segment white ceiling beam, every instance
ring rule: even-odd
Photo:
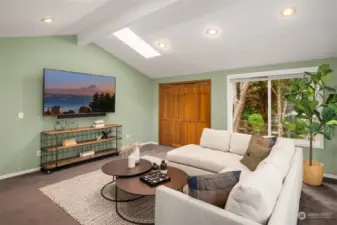
[[[153,13],[148,17],[141,18],[141,24],[151,24],[151,26],[142,26],[141,33],[144,34],[150,34],[154,32],[158,32],[167,28],[175,26],[179,24],[203,17],[216,12],[216,11],[223,10],[232,6],[235,4],[241,3],[244,0],[212,0],[211,2],[206,0],[185,0],[175,4],[171,5],[159,11]]]
[[[183,0],[148,0],[144,1],[140,1],[140,3],[131,8],[124,13],[118,18],[112,17],[108,21],[97,27],[89,29],[79,33],[77,36],[77,41],[78,45],[85,45],[105,37],[115,31],[116,31],[141,18],[164,8],[170,5],[179,1],[185,1]]]

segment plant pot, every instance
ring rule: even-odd
[[[303,163],[303,182],[306,184],[314,186],[319,186],[322,184],[323,178],[324,168],[324,164],[321,163],[317,161],[312,161],[312,166],[309,166],[309,160],[304,160]]]

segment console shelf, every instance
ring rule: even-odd
[[[95,140],[81,141],[76,144],[68,146],[56,146],[48,147],[41,149],[44,151],[55,151],[65,149],[77,147],[81,146],[94,144],[97,143],[108,142],[114,140],[118,140],[122,138],[116,137],[111,137],[113,138],[109,138],[100,140]]]
[[[111,128],[117,128],[121,127],[121,125],[115,124],[112,124],[108,125],[103,126],[105,127],[99,128],[89,127],[75,128],[71,129],[57,130],[52,130],[42,131],[41,134],[53,135],[60,134],[70,133],[79,132],[88,131],[101,130]]]
[[[122,144],[122,125],[113,124],[107,125],[101,128],[87,127],[73,129],[41,131],[41,168],[49,173],[54,169],[59,167],[89,160],[100,157],[112,155],[116,155]],[[64,146],[63,143],[64,140],[69,140],[71,139],[75,139],[77,144]],[[95,154],[88,156],[82,156],[80,154],[88,151],[93,151]]]
[[[99,152],[94,155],[85,157],[73,157],[62,160],[56,161],[50,161],[42,164],[42,167],[45,169],[55,169],[55,168],[80,162],[85,161],[92,159],[119,153],[117,149],[110,149],[112,150],[107,150]]]

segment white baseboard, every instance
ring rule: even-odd
[[[332,179],[336,179],[337,181],[337,175],[335,175],[324,173],[324,177]]]
[[[35,172],[40,170],[40,167],[36,167],[38,168],[34,168],[22,171],[12,173],[4,175],[2,175],[0,176],[0,180],[6,179],[9,178],[18,176],[30,173]]]
[[[150,144],[158,145],[158,143],[156,142],[151,141],[149,142],[144,142],[139,145],[142,146]]]

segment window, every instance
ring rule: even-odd
[[[288,103],[284,96],[287,87],[297,79],[303,77],[304,72],[316,72],[318,67],[304,68],[244,74],[230,75],[227,78],[227,116],[228,130],[243,133],[256,133],[267,136],[275,136],[296,139],[296,145],[307,147],[309,146],[307,124],[309,122],[304,119],[295,118],[296,113],[294,112],[292,104]],[[314,141],[313,145],[317,148],[323,148],[324,142],[323,136],[317,136]],[[296,123],[296,129],[293,128]]]

